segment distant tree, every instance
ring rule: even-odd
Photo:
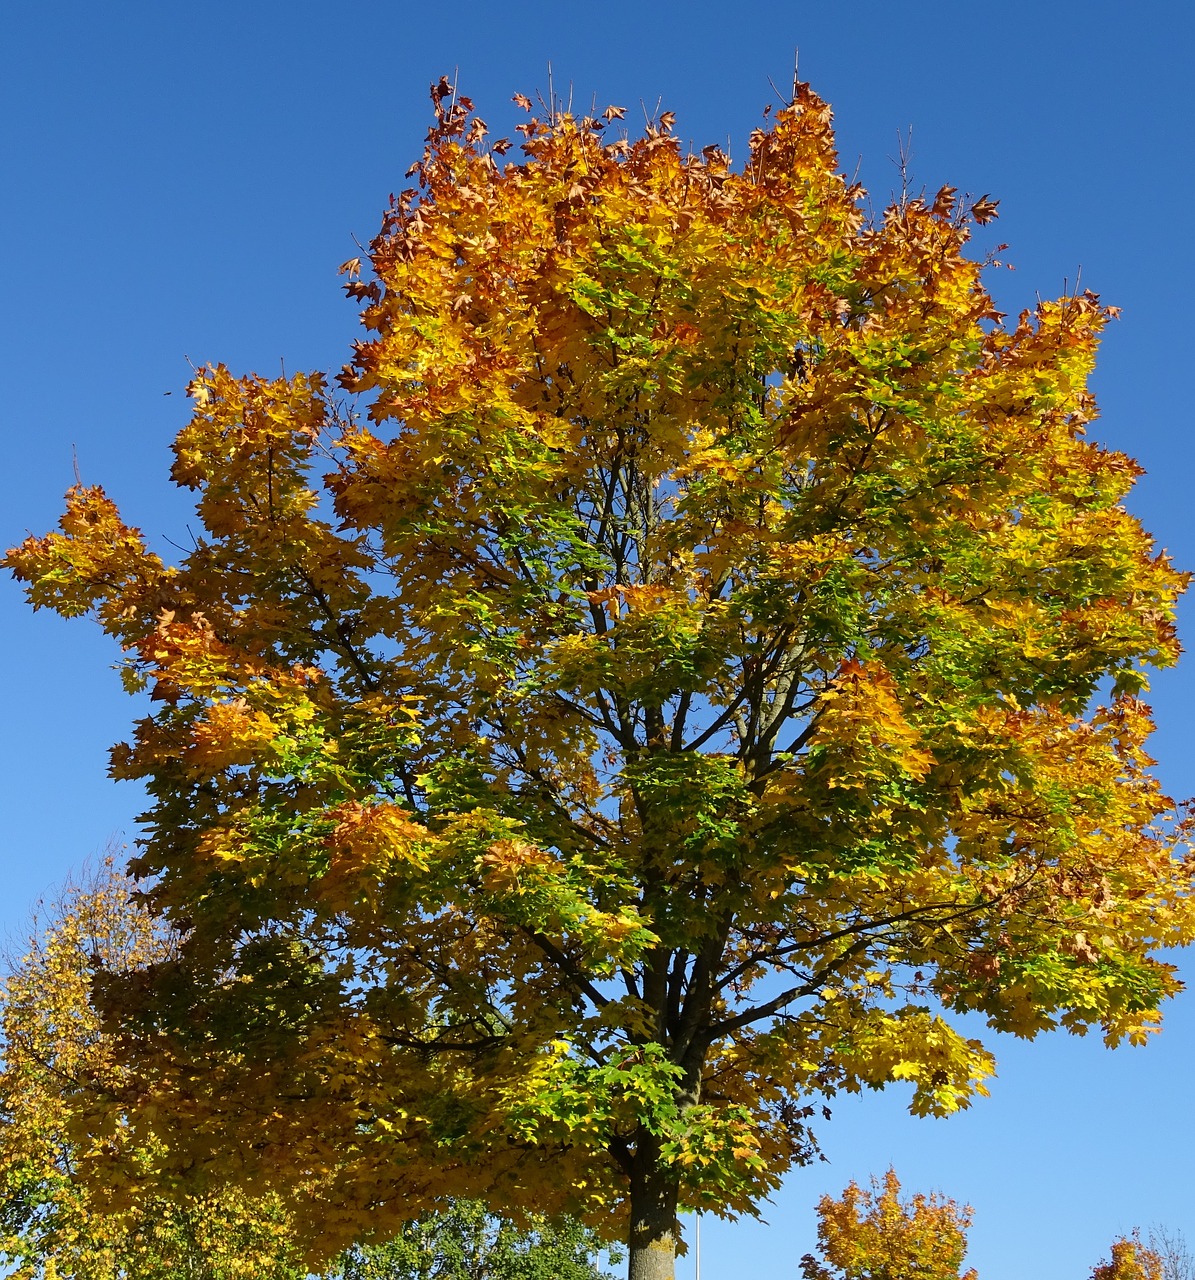
[[[1091,1273],[1091,1280],[1170,1280],[1162,1256],[1150,1246],[1143,1244],[1135,1232],[1133,1236],[1120,1238],[1112,1244],[1110,1259],[1096,1266]]]
[[[919,1194],[902,1201],[898,1177],[890,1167],[882,1180],[872,1178],[870,1191],[863,1191],[853,1180],[838,1199],[825,1195],[817,1206],[819,1257],[806,1254],[800,1262],[803,1280],[979,1280],[975,1269],[962,1270],[972,1210],[944,1196]],[[1192,1280],[1195,1270],[1182,1233],[1156,1227],[1150,1233],[1148,1245],[1142,1243],[1139,1232],[1112,1242],[1109,1259],[1092,1268],[1091,1280]]]
[[[802,1276],[807,1280],[978,1280],[975,1270],[962,1271],[972,1210],[935,1194],[916,1194],[902,1201],[897,1174],[890,1168],[881,1180],[873,1178],[870,1192],[851,1182],[838,1200],[825,1195],[817,1205],[820,1260],[809,1254],[802,1258]]]
[[[1162,1280],[1195,1280],[1195,1259],[1182,1232],[1162,1226],[1155,1226],[1149,1230],[1148,1241],[1149,1248],[1162,1259]]]
[[[444,1210],[404,1224],[396,1238],[383,1244],[348,1250],[341,1262],[341,1280],[614,1280],[608,1273],[599,1269],[600,1246],[591,1233],[572,1220],[554,1223],[535,1219],[520,1228],[489,1213],[481,1201],[459,1201]]]
[[[806,1120],[826,1093],[908,1083],[916,1114],[949,1114],[982,1093],[993,1059],[956,1013],[1023,1036],[1099,1026],[1110,1044],[1146,1039],[1178,984],[1163,949],[1192,940],[1190,882],[1146,748],[1148,671],[1175,661],[1174,601],[1185,583],[1122,504],[1138,468],[1085,435],[1096,410],[1086,383],[1108,312],[1091,293],[1048,301],[1005,326],[966,241],[996,210],[946,188],[868,217],[862,191],[839,172],[828,107],[804,85],[754,133],[738,167],[717,146],[689,155],[665,112],[635,139],[608,136],[621,111],[527,118],[520,164],[445,81],[415,186],[395,196],[365,266],[345,264],[366,327],[335,403],[321,374],[266,379],[206,366],[191,383],[194,416],[175,441],[174,481],[198,493],[194,546],[168,566],[98,489],[74,489],[59,529],[8,554],[34,605],[96,616],[125,653],[124,681],[153,699],[112,771],[144,782],[152,800],[136,870],[181,938],[175,954],[142,972],[96,975],[135,1088],[114,1110],[97,1094],[93,1128],[153,1136],[168,1187],[235,1182],[308,1197],[311,1261],[461,1196],[510,1212],[570,1212],[629,1243],[633,1280],[672,1277],[680,1207],[748,1213],[812,1147]],[[125,1147],[79,1146],[81,1172],[95,1197],[126,1195]]]

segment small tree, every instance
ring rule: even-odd
[[[315,1257],[455,1197],[483,1197],[514,1212],[570,1210],[628,1240],[633,1280],[671,1277],[679,1207],[748,1212],[812,1146],[805,1120],[823,1094],[909,1082],[915,1113],[948,1114],[982,1092],[992,1058],[948,1018],[969,1010],[1018,1035],[1101,1026],[1109,1043],[1146,1038],[1178,981],[1155,951],[1191,940],[1190,868],[1176,856],[1147,752],[1146,672],[1174,661],[1173,604],[1184,583],[1121,504],[1137,468],[1084,437],[1095,408],[1085,384],[1108,313],[1091,293],[1044,304],[1005,328],[964,245],[992,202],[903,199],[872,221],[837,167],[827,107],[805,87],[755,135],[739,168],[716,147],[686,155],[666,113],[634,141],[605,134],[623,112],[527,119],[521,164],[444,81],[417,185],[392,201],[369,262],[345,265],[368,331],[340,382],[357,400],[336,406],[319,374],[267,380],[206,367],[190,386],[196,412],[175,443],[174,481],[198,492],[198,538],[177,567],[163,564],[99,489],[72,490],[60,531],[8,554],[34,605],[95,615],[126,650],[126,682],[155,700],[112,770],[145,781],[153,801],[136,870],[183,939],[175,955],[136,978],[101,974],[102,995],[136,1084],[113,1106],[130,1132],[154,1134],[171,1177],[333,1190],[300,1215]],[[120,1194],[120,1153],[93,1144],[81,1158],[94,1194]],[[100,1103],[86,1127],[116,1123]]]
[[[1111,1247],[1111,1256],[1109,1260],[1096,1266],[1091,1273],[1091,1280],[1169,1280],[1161,1255],[1152,1248],[1143,1244],[1135,1232],[1134,1236],[1117,1239]]]
[[[979,1280],[973,1268],[962,1272],[972,1211],[936,1194],[917,1194],[907,1201],[901,1201],[899,1179],[890,1167],[882,1181],[873,1178],[870,1192],[862,1190],[853,1180],[838,1201],[827,1195],[818,1202],[818,1237],[822,1263],[809,1254],[802,1259],[802,1274],[806,1280]]]
[[[1156,1226],[1150,1229],[1148,1237],[1149,1248],[1160,1257],[1162,1264],[1162,1280],[1195,1280],[1195,1259],[1182,1232],[1162,1226]]]

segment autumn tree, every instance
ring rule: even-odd
[[[318,373],[268,380],[207,366],[190,385],[195,414],[176,439],[173,481],[198,494],[194,546],[174,565],[160,559],[99,488],[72,489],[60,529],[8,553],[35,606],[94,616],[125,649],[125,683],[153,700],[111,766],[152,797],[134,870],[183,941],[135,982],[101,971],[95,990],[123,1037],[127,1086],[83,1125],[120,1124],[161,1144],[169,1177],[329,1195],[300,1212],[315,1257],[449,1197],[480,1196],[509,1212],[570,1210],[628,1241],[633,1280],[671,1277],[679,1208],[748,1212],[809,1149],[811,1104],[833,1092],[908,1082],[916,1114],[948,1114],[983,1092],[992,1057],[950,1020],[970,1011],[1017,1035],[1100,1027],[1108,1043],[1144,1040],[1178,981],[1156,952],[1192,938],[1190,883],[1147,752],[1146,674],[1177,657],[1172,615],[1183,581],[1122,504],[1138,468],[1085,437],[1095,410],[1086,382],[1108,312],[1091,293],[1046,302],[1006,326],[965,246],[993,202],[904,198],[874,218],[836,164],[829,110],[806,86],[754,134],[740,165],[714,147],[687,154],[665,112],[638,137],[613,137],[621,109],[585,119],[554,110],[524,122],[520,161],[443,81],[415,185],[393,198],[366,265],[345,265],[366,328],[335,397]],[[84,1175],[118,1210],[128,1181],[117,1152],[88,1148]]]
[[[801,1273],[805,1280],[979,1280],[974,1268],[962,1271],[973,1210],[937,1193],[901,1198],[901,1183],[891,1167],[882,1180],[872,1177],[870,1190],[862,1190],[853,1179],[838,1200],[826,1194],[818,1203],[818,1257],[808,1254],[801,1259]],[[1186,1251],[1181,1235],[1156,1228],[1145,1245],[1137,1232],[1114,1240],[1109,1257],[1091,1270],[1092,1280],[1182,1280]]]
[[[70,1134],[70,1119],[81,1097],[103,1099],[122,1085],[116,1039],[105,1033],[90,997],[93,971],[131,977],[171,954],[172,936],[134,901],[132,881],[108,867],[68,886],[35,927],[26,952],[10,965],[0,1005],[3,1069],[0,1073],[0,1260],[18,1280],[51,1280],[58,1275],[90,1280],[303,1280],[306,1274],[292,1241],[287,1215],[276,1196],[250,1201],[234,1187],[214,1195],[171,1197],[155,1184],[155,1146],[132,1148],[119,1125],[88,1135],[92,1146],[116,1146],[142,1175],[140,1193],[130,1213],[117,1217],[98,1209],[75,1173],[85,1153]]]
[[[1168,1280],[1162,1256],[1153,1247],[1143,1244],[1139,1237],[1135,1234],[1117,1240],[1112,1244],[1109,1259],[1096,1266],[1091,1272],[1091,1280]]]
[[[972,1211],[943,1196],[918,1194],[903,1202],[899,1179],[890,1167],[882,1181],[873,1177],[870,1191],[862,1190],[853,1180],[839,1199],[824,1195],[817,1206],[820,1262],[810,1254],[801,1259],[804,1280],[979,1280],[974,1269],[962,1272]]]

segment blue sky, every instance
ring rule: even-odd
[[[899,181],[892,157],[912,126],[912,183],[1000,197],[999,237],[1016,269],[992,274],[1002,308],[1014,312],[1081,280],[1124,311],[1107,336],[1095,384],[1104,414],[1093,435],[1134,455],[1148,468],[1131,505],[1180,565],[1195,568],[1195,527],[1188,490],[1195,460],[1188,386],[1195,278],[1188,230],[1194,111],[1190,89],[1195,7],[1144,0],[1135,6],[1074,0],[980,4],[668,0],[635,6],[327,1],[170,3],[10,0],[0,25],[0,416],[7,448],[0,480],[0,540],[51,527],[76,463],[85,482],[102,483],[161,549],[187,538],[188,501],[165,483],[169,441],[184,419],[188,361],[224,360],[236,371],[339,367],[356,332],[355,309],[340,296],[335,267],[373,235],[386,199],[422,146],[431,80],[453,73],[499,132],[518,121],[510,93],[546,91],[549,61],[557,90],[577,101],[675,110],[680,136],[738,151],[800,51],[800,74],[834,105],[843,162],[882,202]],[[996,1044],[1001,1069],[990,1100],[947,1122],[909,1119],[899,1090],[837,1105],[821,1136],[829,1162],[793,1174],[762,1225],[705,1226],[703,1280],[789,1278],[812,1241],[815,1198],[893,1163],[910,1190],[937,1188],[976,1207],[971,1259],[983,1279],[1086,1276],[1115,1233],[1159,1221],[1195,1236],[1195,1107],[1185,1081],[1195,1053],[1195,992],[1173,1003],[1163,1035],[1145,1049],[1107,1053],[1094,1040]],[[12,584],[0,585],[5,732],[0,738],[0,927],[18,935],[34,899],[83,859],[135,834],[136,792],[105,780],[106,752],[135,711],[110,670],[116,655],[92,626],[29,614]],[[1160,770],[1173,795],[1195,794],[1195,658],[1155,683]]]

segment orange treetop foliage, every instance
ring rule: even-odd
[[[900,1200],[900,1181],[890,1168],[881,1183],[873,1177],[871,1192],[861,1190],[853,1180],[838,1201],[825,1195],[818,1204],[818,1241],[826,1267],[807,1254],[802,1260],[802,1275],[808,1280],[979,1280],[975,1270],[960,1271],[966,1251],[972,1209],[936,1195],[915,1194],[906,1204]]]
[[[1168,1280],[1164,1258],[1152,1248],[1145,1245],[1135,1236],[1115,1241],[1111,1247],[1111,1256],[1109,1261],[1102,1263],[1093,1269],[1090,1280]]]
[[[1146,751],[1145,675],[1177,657],[1172,611],[1184,581],[1121,504],[1138,468],[1085,437],[1095,407],[1085,384],[1108,312],[1091,293],[1044,303],[1005,327],[964,247],[992,202],[904,199],[871,221],[837,166],[828,109],[806,86],[754,136],[741,166],[714,147],[686,155],[664,115],[638,138],[609,140],[604,118],[528,118],[519,164],[444,82],[416,186],[394,199],[364,267],[345,265],[367,332],[339,380],[351,398],[337,405],[319,374],[267,380],[209,366],[191,384],[195,415],[176,440],[173,480],[197,493],[200,535],[180,564],[164,564],[98,488],[72,490],[60,530],[8,553],[35,606],[94,616],[125,649],[128,687],[151,692],[152,710],[112,756],[115,777],[144,779],[152,799],[136,869],[184,939],[176,955],[133,982],[99,975],[135,1080],[119,1101],[120,1122],[160,1137],[165,1168],[257,1186],[334,1185],[309,1216],[318,1252],[452,1195],[483,1194],[506,1210],[568,1208],[629,1234],[634,1277],[671,1276],[676,1206],[746,1211],[811,1149],[805,1123],[814,1097],[908,1081],[915,1113],[946,1114],[983,1092],[991,1056],[949,1019],[969,1010],[1018,1035],[1100,1026],[1109,1042],[1144,1039],[1178,981],[1154,952],[1192,939],[1191,888]],[[120,1204],[121,1165],[94,1148],[93,1179]]]

